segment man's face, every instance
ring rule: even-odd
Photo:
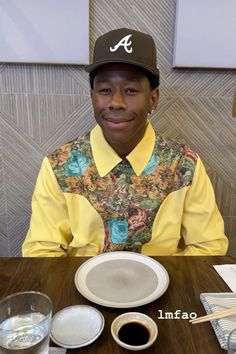
[[[138,67],[126,64],[113,63],[102,66],[97,72],[94,81],[93,89],[91,91],[91,96],[94,109],[95,119],[100,126],[107,141],[119,155],[123,157],[129,153],[139,142],[142,138],[145,132],[148,112],[156,108],[158,100],[158,89],[152,90],[148,79]]]

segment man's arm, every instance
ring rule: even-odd
[[[199,157],[194,175],[192,184],[188,190],[185,198],[182,222],[182,234],[185,242],[186,248],[176,255],[225,255],[228,247],[228,240],[224,233],[224,222],[216,204],[214,192],[212,185],[201,161]]]
[[[43,161],[37,180],[32,200],[32,213],[30,225],[27,235],[22,247],[22,253],[24,257],[53,256],[66,256],[66,251],[72,238],[68,217],[67,205],[63,194],[58,184],[47,157]]]

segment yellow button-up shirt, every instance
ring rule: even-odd
[[[52,154],[44,158],[38,177],[32,200],[32,213],[30,227],[22,248],[23,256],[93,256],[107,251],[120,250],[130,250],[152,256],[163,255],[225,255],[229,243],[224,233],[224,224],[216,204],[213,189],[200,158],[187,146],[174,143],[157,136],[149,122],[144,137],[127,157],[125,161],[121,159],[104,138],[101,128],[97,125],[85,138],[77,139],[59,148]],[[179,243],[181,239],[184,245],[180,250]]]

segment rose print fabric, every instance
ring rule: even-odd
[[[154,149],[149,161],[140,176],[136,175],[128,160],[123,160],[109,173],[103,177],[99,176],[93,157],[90,142],[90,134],[81,137],[61,147],[48,157],[62,192],[79,194],[85,197],[101,216],[104,222],[105,234],[105,239],[103,252],[122,250],[140,252],[143,244],[150,241],[153,223],[158,210],[165,199],[170,193],[191,184],[198,156],[186,145],[181,145],[157,136]]]

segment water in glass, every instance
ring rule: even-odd
[[[0,354],[8,354],[12,353],[19,354],[48,354],[49,333],[47,323],[46,316],[38,312],[33,312],[31,313],[23,314],[11,317],[7,319],[0,324],[0,329],[4,331],[2,331],[2,336],[0,339]]]

